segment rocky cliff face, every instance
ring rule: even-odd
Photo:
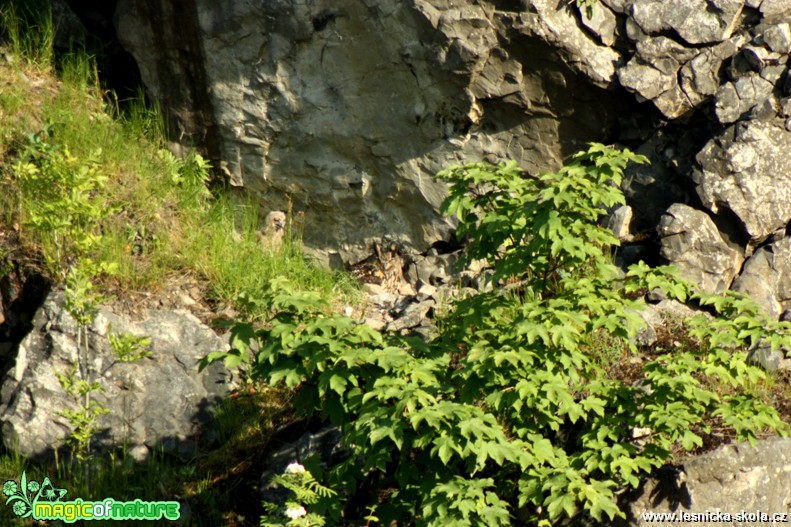
[[[341,251],[346,259],[355,257],[348,250],[386,236],[420,249],[447,237],[451,226],[436,213],[445,189],[432,178],[437,171],[461,160],[517,158],[531,172],[560,166],[562,158],[589,141],[613,136],[618,111],[624,103],[611,91],[620,55],[578,24],[576,11],[552,1],[536,2],[531,10],[517,2],[451,2],[440,0],[408,2],[348,0],[237,2],[135,0],[119,4],[116,21],[122,43],[137,57],[147,87],[172,113],[178,142],[206,147],[233,183],[255,191],[268,209],[285,209],[289,198],[306,213],[308,243],[320,249]]]
[[[514,158],[530,173],[556,168],[586,141],[619,142],[649,156],[654,164],[633,169],[625,186],[634,214],[624,239],[645,240],[631,235],[660,226],[658,239],[633,247],[632,254],[654,253],[681,265],[691,279],[716,272],[707,289],[727,289],[755,250],[783,239],[791,216],[791,98],[791,76],[787,68],[791,49],[791,4],[784,0],[599,0],[591,11],[566,0],[366,0],[234,2],[125,0],[116,7],[116,26],[123,45],[136,57],[147,87],[167,108],[177,144],[204,148],[232,183],[257,193],[265,209],[285,209],[289,200],[306,213],[306,241],[313,247],[352,263],[361,257],[372,241],[387,237],[419,252],[451,235],[453,225],[436,211],[446,192],[432,177],[440,169],[462,160]],[[773,311],[783,312],[789,299],[776,297],[785,286],[768,285]],[[696,253],[718,262],[723,269],[712,270]],[[691,219],[684,231],[669,231]]]

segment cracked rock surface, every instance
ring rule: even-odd
[[[230,182],[254,192],[264,210],[286,210],[290,203],[305,214],[305,241],[318,257],[339,266],[363,263],[381,241],[399,246],[405,254],[424,255],[437,243],[454,244],[454,222],[438,213],[447,189],[432,177],[441,169],[464,161],[516,159],[529,174],[556,169],[588,140],[617,144],[649,156],[651,166],[629,167],[623,187],[634,216],[624,228],[621,262],[644,258],[676,262],[687,276],[697,276],[705,290],[724,290],[742,273],[741,263],[765,246],[777,241],[791,221],[790,157],[791,139],[791,4],[785,0],[600,0],[591,12],[565,0],[417,0],[410,2],[339,0],[244,2],[129,0],[116,4],[115,23],[120,41],[136,58],[148,90],[168,112],[175,148],[199,146]],[[709,241],[688,255],[672,248],[666,230],[675,205],[688,206],[687,240]],[[439,280],[441,262],[423,260],[420,267],[405,265],[402,272],[420,275],[425,284]]]
[[[235,385],[230,373],[219,362],[198,373],[197,361],[212,351],[227,349],[228,343],[186,311],[165,310],[151,312],[142,321],[134,321],[103,306],[87,331],[88,359],[78,345],[78,325],[64,308],[65,300],[63,293],[55,292],[49,295],[32,320],[32,332],[20,343],[18,353],[0,388],[0,403],[4,445],[14,448],[24,457],[47,459],[66,446],[72,424],[61,414],[64,410],[79,411],[82,403],[68,394],[59,381],[57,373],[65,374],[77,363],[81,372],[87,372],[87,382],[98,382],[102,389],[91,394],[92,399],[110,410],[98,420],[99,434],[91,443],[99,449],[126,444],[132,457],[143,459],[156,447],[185,461],[195,456],[201,448],[212,444],[216,438],[212,415],[218,403]],[[150,356],[133,362],[121,362],[110,347],[108,336],[110,332],[116,335],[126,333],[151,338]]]

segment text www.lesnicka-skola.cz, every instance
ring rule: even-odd
[[[733,513],[718,511],[715,512],[707,511],[700,513],[693,513],[682,511],[671,513],[652,513],[646,512],[641,514],[643,521],[651,523],[655,522],[676,523],[732,523],[736,522],[747,523],[789,523],[789,513],[768,513],[760,511],[756,511],[748,512],[743,510],[737,513]]]

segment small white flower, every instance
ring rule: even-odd
[[[286,468],[285,472],[289,474],[294,474],[303,473],[306,471],[304,466],[298,463],[294,462],[294,463],[289,464]]]
[[[285,514],[288,517],[293,520],[300,517],[305,516],[307,513],[304,507],[300,506],[299,508],[290,508],[286,509]]]

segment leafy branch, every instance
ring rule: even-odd
[[[647,163],[644,157],[594,143],[557,172],[528,177],[514,162],[469,164],[442,171],[438,177],[451,185],[442,211],[459,219],[458,234],[468,239],[463,262],[485,259],[492,270],[492,289],[457,301],[441,324],[441,333],[429,342],[380,332],[331,311],[318,295],[296,291],[285,279],[274,279],[260,304],[272,307],[262,323],[237,323],[232,331],[231,351],[211,353],[201,365],[221,360],[230,368],[245,364],[254,380],[295,388],[297,410],[341,426],[351,457],[331,468],[324,479],[331,488],[374,488],[365,498],[373,501],[382,524],[397,520],[428,526],[511,526],[517,510],[531,514],[541,525],[584,512],[599,521],[623,515],[615,502],[618,489],[638,486],[642,476],[670,461],[677,446],[689,450],[702,446],[701,431],[714,419],[734,429],[740,439],[754,440],[760,429],[788,432],[778,413],[750,390],[765,374],[747,361],[744,349],[762,344],[791,350],[791,324],[768,321],[756,306],[738,295],[713,296],[700,293],[669,267],[652,269],[640,262],[623,276],[609,257],[619,240],[599,223],[600,216],[625,201],[620,185],[627,162]],[[645,324],[638,312],[646,306],[634,293],[659,287],[671,297],[713,307],[717,318],[693,317],[686,321],[687,330],[701,345],[661,356],[644,364],[640,386],[609,377],[591,351],[602,337],[635,350],[634,337]],[[336,520],[352,512],[339,501],[326,513]],[[645,430],[638,441],[632,431]]]

